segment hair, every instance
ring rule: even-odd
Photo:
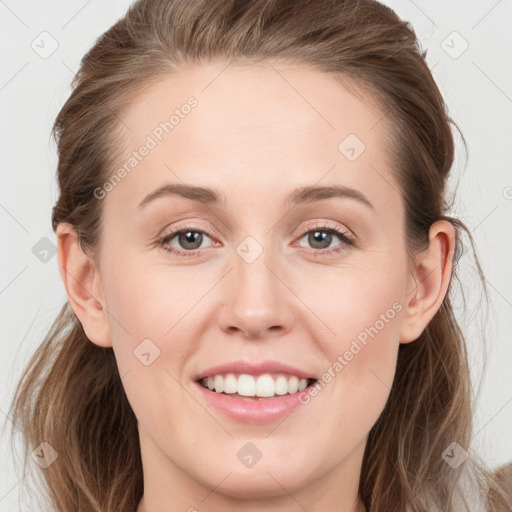
[[[495,473],[496,480],[499,482],[506,493],[508,497],[512,496],[512,464],[507,464],[500,467]],[[496,512],[510,512],[512,505],[512,500],[507,503],[501,504],[499,506],[496,510]]]
[[[72,224],[84,252],[93,255],[101,234],[102,204],[93,193],[111,174],[124,146],[121,119],[136,97],[155,83],[189,65],[223,61],[240,65],[255,65],[266,61],[300,65],[331,75],[357,94],[363,91],[381,108],[382,122],[389,123],[389,154],[404,203],[406,246],[411,255],[428,245],[429,226],[441,218],[453,223],[457,234],[457,251],[449,292],[432,320],[414,343],[400,345],[394,382],[382,414],[369,433],[361,471],[359,494],[368,512],[471,510],[472,504],[459,494],[466,473],[474,477],[472,486],[492,511],[506,499],[493,474],[471,456],[455,470],[442,459],[443,452],[454,440],[467,450],[471,440],[473,409],[466,341],[455,317],[452,296],[462,231],[472,236],[461,221],[448,215],[450,206],[445,198],[448,178],[454,159],[453,122],[412,27],[387,7],[373,0],[139,0],[131,5],[124,16],[99,37],[83,59],[72,84],[74,89],[57,116],[52,131],[58,150],[58,179],[60,194],[51,214],[54,232],[60,222]],[[43,471],[46,495],[57,512],[135,512],[143,494],[143,474],[136,418],[125,393],[112,348],[102,348],[89,341],[68,300],[22,374],[11,407],[13,421],[24,430],[24,470],[30,451],[45,441],[58,452],[58,460]],[[486,290],[482,272],[476,258],[479,277]]]

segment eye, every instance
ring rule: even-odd
[[[299,240],[306,239],[306,241],[316,252],[321,251],[322,254],[334,254],[347,249],[347,248],[355,245],[355,241],[352,236],[335,226],[320,224],[313,227],[309,226],[304,229]],[[336,241],[336,238],[342,242],[333,248],[331,248],[331,244]]]
[[[309,226],[302,230],[299,240],[306,239],[306,241],[311,247],[310,252],[322,255],[334,255],[351,247],[356,245],[354,237],[336,226],[322,224],[318,224],[313,226]],[[196,256],[198,250],[206,248],[203,244],[207,238],[214,237],[206,231],[192,226],[185,226],[176,229],[159,239],[156,243],[169,253],[177,256],[190,257]],[[341,242],[332,248],[331,245],[337,239]],[[305,247],[301,243],[300,247]]]
[[[186,226],[179,229],[174,230],[158,240],[156,243],[168,252],[180,256],[191,256],[195,255],[195,251],[204,248],[203,243],[206,238],[210,238],[210,235],[205,231],[190,226]],[[176,240],[177,247],[170,242]]]

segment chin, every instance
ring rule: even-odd
[[[292,482],[288,479],[276,474],[275,472],[269,471],[270,475],[261,469],[257,471],[252,470],[246,471],[233,471],[215,491],[230,498],[242,499],[245,500],[277,497],[285,495],[296,487],[300,482]],[[213,482],[213,489],[218,485],[218,478],[216,483]]]
[[[222,474],[210,474],[203,480],[206,486],[227,497],[247,500],[278,497],[300,489],[306,485],[304,472],[297,471],[297,468],[289,467],[285,464],[265,464],[261,460],[251,468],[226,468],[222,470]]]

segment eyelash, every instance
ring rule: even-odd
[[[316,231],[321,231],[336,235],[343,243],[333,249],[311,249],[309,250],[322,255],[333,256],[347,249],[356,245],[355,239],[350,235],[335,226],[320,223],[316,225],[303,228],[299,236],[299,241],[306,234]],[[176,256],[183,257],[193,257],[197,255],[198,250],[192,251],[180,251],[167,244],[178,235],[190,231],[206,234],[209,238],[214,238],[213,234],[206,230],[196,228],[192,226],[184,226],[177,229],[157,240],[157,245],[162,247],[167,252]]]

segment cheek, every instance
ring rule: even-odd
[[[398,256],[393,260],[381,261],[365,268],[332,274],[324,283],[323,292],[315,297],[318,316],[330,327],[326,334],[315,338],[325,357],[325,365],[320,384],[327,387],[349,407],[343,408],[343,415],[353,415],[354,425],[367,415],[369,423],[376,420],[385,404],[394,379],[405,297],[406,269],[405,258],[400,262]]]
[[[322,337],[312,329],[310,335],[322,344],[323,352],[329,355],[331,362],[338,353],[353,349],[353,353],[358,353],[357,344],[364,348],[357,359],[364,359],[370,356],[369,352],[386,351],[385,340],[392,340],[398,343],[401,313],[404,308],[406,277],[406,266],[404,261],[398,261],[398,255],[395,260],[382,258],[367,265],[361,265],[356,268],[340,268],[328,273],[301,277],[302,286],[299,290],[300,295],[306,298],[307,303],[312,305],[313,312],[325,327]],[[373,339],[379,343],[372,343]]]
[[[197,303],[199,291],[191,285],[190,280],[185,278],[185,273],[175,275],[161,268],[152,269],[138,261],[120,257],[115,259],[115,265],[105,265],[103,284],[108,313],[108,319],[112,342],[121,376],[130,371],[138,373],[142,370],[147,370],[146,365],[156,369],[164,359],[173,362],[173,366],[179,370],[186,351],[191,348],[185,336],[177,335],[187,319],[187,312]],[[172,353],[172,359],[165,357]]]
[[[113,336],[114,340],[128,336],[134,340],[151,337],[162,340],[198,301],[207,289],[203,279],[191,279],[191,268],[175,271],[161,264],[148,266],[148,255],[137,257],[120,257],[115,259],[115,264],[105,267],[104,289],[107,306],[111,314],[110,327],[120,336]]]
[[[352,300],[341,299],[337,316],[333,317],[333,325],[337,335],[328,342],[324,339],[323,350],[327,363],[316,385],[318,395],[311,397],[311,404],[317,403],[317,410],[323,410],[323,415],[317,419],[317,429],[325,422],[333,426],[333,435],[339,448],[334,448],[330,445],[331,441],[325,441],[324,449],[332,453],[332,464],[347,454],[344,451],[363,442],[371,428],[375,425],[387,402],[394,378],[399,344],[399,329],[402,305],[387,293],[380,295],[351,295]]]
[[[183,416],[184,391],[179,382],[183,381],[182,373],[192,346],[186,332],[189,320],[187,312],[194,316],[200,314],[200,307],[192,308],[204,292],[191,285],[190,278],[183,272],[180,276],[162,268],[151,269],[137,261],[119,258],[114,266],[105,269],[104,290],[107,304],[112,343],[119,371],[128,400],[137,417],[151,430],[152,419],[157,417],[171,437],[177,426],[173,418]]]

